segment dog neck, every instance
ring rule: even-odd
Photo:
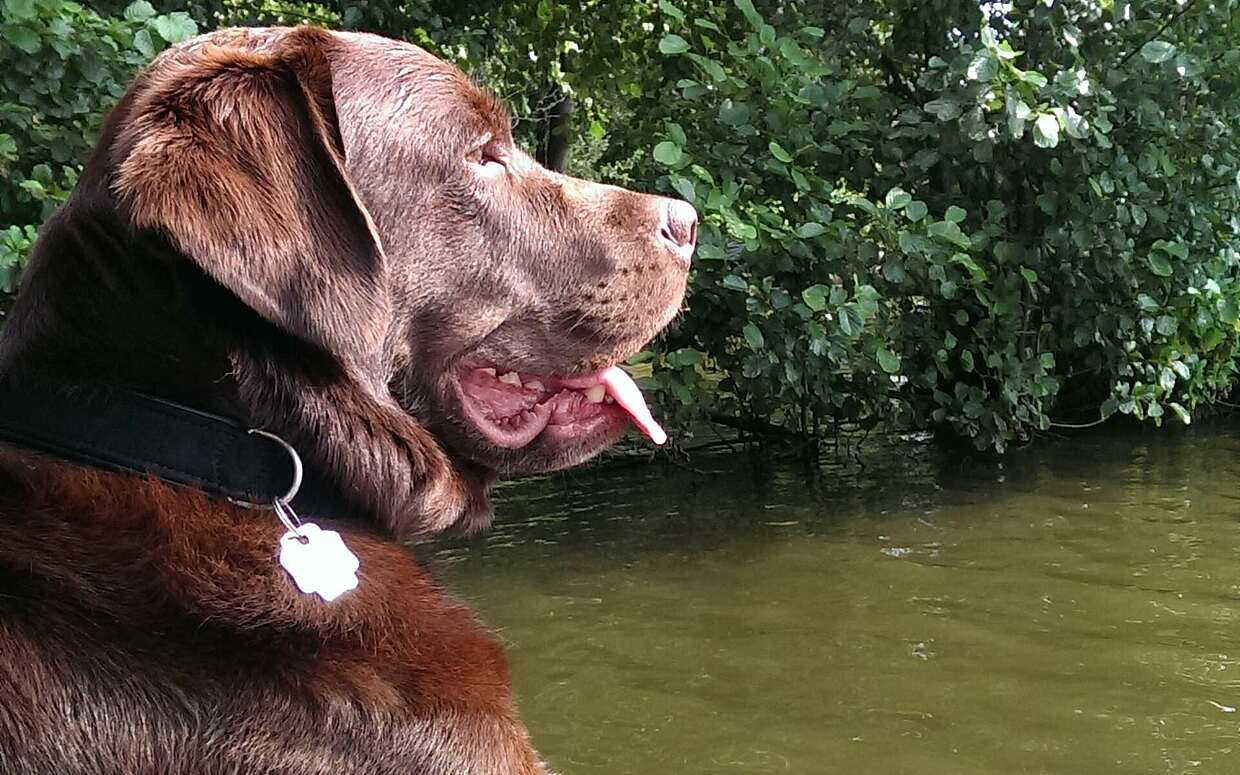
[[[40,380],[0,379],[0,440],[72,463],[156,478],[169,484],[196,489],[222,500],[257,508],[288,507],[294,514],[321,515],[340,519],[365,516],[361,507],[313,469],[307,471],[297,450],[272,433],[242,425],[236,421],[128,390],[96,385],[69,386]]]
[[[127,228],[103,186],[92,184],[90,166],[70,201],[46,223],[0,338],[0,373],[10,380],[33,376],[65,384],[101,384],[129,389],[237,420],[242,426],[267,429],[285,439],[338,490],[354,494],[363,510],[401,538],[451,527],[470,531],[486,524],[491,513],[486,496],[493,475],[449,458],[436,439],[388,395],[381,366],[345,364],[318,348],[282,332],[196,268],[161,237]]]

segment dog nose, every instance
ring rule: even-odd
[[[689,264],[695,247],[698,218],[695,208],[687,202],[681,200],[665,199],[662,206],[659,230],[659,237],[664,243],[680,260],[687,268]]]

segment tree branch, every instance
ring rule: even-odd
[[[1055,422],[1056,421],[1051,421],[1050,425],[1052,428],[1075,429],[1088,429],[1099,425],[1107,421],[1110,417],[1105,417],[1092,422],[1080,424]]]
[[[777,425],[760,420],[753,420],[715,413],[711,413],[709,417],[710,421],[720,425],[760,436],[799,440],[803,438],[800,434]]]
[[[1121,59],[1116,67],[1121,67],[1126,64],[1148,44],[1155,40],[1190,10],[1198,4],[1199,0],[1190,0],[1184,7],[1167,19],[1161,27],[1148,38]]]

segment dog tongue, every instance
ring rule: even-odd
[[[620,368],[614,366],[601,373],[601,380],[610,396],[628,413],[632,422],[656,445],[663,445],[667,439],[667,435],[652,416],[639,387],[627,373]]]

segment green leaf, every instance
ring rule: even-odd
[[[673,352],[668,355],[668,361],[671,365],[681,367],[697,365],[703,358],[705,354],[700,351],[692,348],[683,348]]]
[[[964,221],[967,215],[966,211],[958,206],[952,205],[947,210],[944,217],[946,221],[958,224]]]
[[[757,238],[757,230],[752,224],[736,221],[729,224],[732,231],[735,235],[747,240],[752,240]]]
[[[26,21],[36,19],[36,13],[34,0],[5,0],[5,9],[9,18],[14,21]]]
[[[1187,425],[1191,424],[1192,420],[1190,413],[1180,404],[1175,402],[1170,402],[1169,405],[1173,411],[1181,421],[1183,424]]]
[[[970,240],[961,230],[957,224],[950,221],[939,221],[928,224],[927,231],[931,236],[938,238],[962,248],[970,248],[972,244]]]
[[[905,282],[909,279],[909,275],[903,265],[893,258],[885,263],[882,268],[882,274],[888,281],[897,284],[901,284]]]
[[[1164,337],[1169,337],[1175,334],[1178,329],[1178,323],[1175,318],[1168,315],[1158,317],[1155,323],[1155,330]]]
[[[1151,40],[1144,45],[1140,51],[1141,56],[1149,62],[1157,64],[1165,62],[1172,58],[1176,52],[1176,47],[1172,44],[1168,42],[1160,40]]]
[[[750,120],[752,114],[752,110],[749,105],[743,102],[739,103],[734,103],[732,99],[724,99],[721,104],[718,113],[720,121],[730,126],[737,127],[747,125]]]
[[[685,21],[685,15],[682,11],[667,0],[659,0],[659,9],[666,15],[671,17],[682,23]]]
[[[1169,394],[1174,389],[1176,382],[1176,374],[1169,368],[1165,367],[1160,370],[1159,377],[1159,385],[1165,394]]]
[[[125,19],[133,21],[144,21],[157,15],[155,8],[146,0],[137,0],[126,7],[123,14]]]
[[[801,295],[803,300],[807,307],[814,311],[821,311],[827,307],[830,288],[821,284],[817,284],[804,289]]]
[[[806,222],[799,227],[796,234],[803,239],[811,239],[819,236],[827,231],[826,227],[820,223],[816,222]]]
[[[1009,89],[1006,99],[1006,110],[1009,133],[1014,140],[1023,137],[1028,119],[1033,116],[1033,112],[1025,102],[1018,95],[1015,89]]]
[[[54,176],[50,166],[44,163],[41,163],[34,166],[31,170],[30,177],[38,181],[46,187],[54,186]]]
[[[745,339],[752,349],[759,350],[765,346],[765,341],[761,330],[755,325],[751,323],[744,326],[742,333]]]
[[[901,358],[897,355],[886,348],[880,348],[876,354],[879,365],[887,374],[895,374],[899,373],[901,366]]]
[[[885,198],[885,203],[886,207],[896,210],[902,209],[908,206],[913,201],[912,196],[901,188],[897,187],[891,189],[887,194]]]
[[[1040,90],[1048,85],[1048,79],[1039,73],[1032,71],[1018,71],[1018,76],[1020,80],[1031,85]]]
[[[197,35],[197,25],[187,13],[179,11],[154,18],[151,23],[157,33],[167,42],[171,44],[181,42]]]
[[[1169,242],[1160,240],[1154,244],[1154,248],[1164,251],[1173,256],[1182,260],[1187,260],[1189,256],[1189,250],[1188,246],[1181,242]]]
[[[157,52],[156,47],[152,39],[148,30],[143,29],[134,34],[134,48],[142,54],[148,60],[153,58]]]
[[[1081,116],[1069,105],[1065,110],[1065,127],[1067,134],[1075,139],[1087,139],[1090,135],[1090,129],[1089,122]]]
[[[853,333],[852,321],[846,309],[842,308],[839,311],[836,319],[840,329],[845,335],[851,337]]]
[[[696,202],[696,190],[692,181],[679,175],[671,175],[673,189],[680,194],[682,198],[692,204]]]
[[[751,24],[756,28],[760,27],[763,22],[762,18],[755,8],[752,0],[734,0],[734,4],[742,13]]]
[[[918,200],[913,200],[905,207],[905,215],[914,223],[921,221],[928,213],[928,208],[925,202]]]
[[[719,83],[727,81],[727,74],[719,63],[712,59],[690,52],[685,55],[709,75],[714,82]]]
[[[723,286],[732,290],[747,291],[749,286],[745,280],[735,275],[727,275],[721,281]]]
[[[1047,148],[1056,148],[1059,143],[1059,119],[1053,114],[1043,112],[1037,119],[1034,125],[1034,142],[1038,147]]]
[[[1220,316],[1221,320],[1229,324],[1234,325],[1240,320],[1240,306],[1235,298],[1229,297],[1224,297],[1217,302],[1216,308]]]
[[[657,144],[653,151],[653,156],[656,161],[666,166],[673,167],[679,164],[684,156],[681,147],[670,141],[664,141]]]
[[[974,81],[989,82],[993,80],[998,73],[998,61],[986,51],[982,51],[977,54],[967,69],[966,75],[969,80]]]
[[[40,37],[37,32],[27,27],[19,26],[5,26],[5,41],[27,54],[32,55],[38,53],[41,47]]]
[[[941,121],[949,121],[958,118],[962,112],[960,105],[954,101],[946,99],[937,99],[929,102],[924,105],[925,111],[935,116]]]
[[[961,354],[960,359],[961,365],[964,370],[968,372],[974,371],[975,366],[974,357],[971,351],[965,349]]]
[[[788,163],[793,162],[793,157],[778,143],[774,141],[770,141],[768,147],[772,155],[781,162]]]
[[[962,253],[957,253],[952,256],[952,263],[962,266],[979,282],[984,282],[988,280],[988,273],[969,255]]]
[[[689,43],[681,36],[677,34],[671,33],[664,36],[660,41],[658,45],[659,51],[666,55],[674,55],[684,53],[690,49]]]
[[[28,179],[20,182],[19,187],[27,192],[34,200],[39,201],[45,200],[47,195],[43,186],[38,180]]]
[[[1173,268],[1168,258],[1160,253],[1150,253],[1147,260],[1151,270],[1156,275],[1162,277],[1170,277],[1173,273]]]

